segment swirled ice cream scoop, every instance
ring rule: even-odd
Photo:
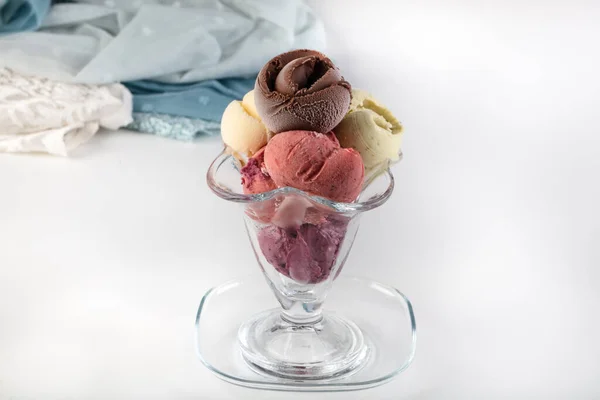
[[[377,171],[378,167],[384,165],[388,160],[392,162],[399,160],[399,155],[403,128],[399,121],[394,117],[390,111],[365,91],[353,89],[350,110],[334,131],[342,147],[356,149],[362,157],[367,175],[373,171]]]
[[[338,141],[333,133],[323,134],[311,131],[289,131],[275,135],[268,143],[265,149],[264,156],[265,166],[273,181],[279,187],[289,186],[339,202],[352,202],[357,198],[361,190],[364,178],[364,166],[360,155],[356,150],[341,148]]]
[[[255,86],[255,100],[257,110],[263,122],[270,131],[277,133],[293,130],[302,130],[326,133],[332,130],[342,119],[348,110],[351,98],[351,86],[342,76],[340,72],[326,56],[318,52],[310,50],[295,50],[275,57],[265,65],[259,73]]]

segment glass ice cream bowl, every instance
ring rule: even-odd
[[[258,373],[296,381],[309,381],[328,380],[349,376],[366,364],[371,352],[359,326],[342,316],[322,310],[323,306],[350,253],[363,213],[383,205],[390,197],[394,188],[394,179],[387,164],[378,173],[368,178],[357,200],[351,203],[339,203],[290,187],[285,187],[259,194],[244,194],[241,183],[240,163],[224,150],[212,163],[207,174],[207,181],[211,190],[221,198],[241,205],[246,228],[257,260],[267,283],[262,291],[269,287],[280,305],[278,309],[263,310],[241,322],[237,337],[241,353],[248,366]]]

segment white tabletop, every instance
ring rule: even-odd
[[[368,276],[400,288],[414,303],[418,329],[417,355],[412,366],[391,383],[365,392],[319,395],[327,399],[585,399],[600,398],[600,248],[600,184],[600,90],[598,45],[600,8],[585,1],[393,2],[386,0],[354,1],[313,1],[327,24],[332,56],[354,86],[370,90],[395,112],[405,125],[405,159],[395,169],[398,187],[388,204],[366,215],[344,274]],[[131,132],[102,132],[68,159],[43,156],[0,154],[0,399],[254,399],[309,398],[305,395],[243,389],[218,380],[203,367],[194,352],[193,321],[202,294],[224,280],[259,271],[243,228],[240,210],[211,194],[204,181],[205,170],[221,146],[216,137],[189,144]]]

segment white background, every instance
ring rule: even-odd
[[[205,171],[221,145],[215,138],[187,144],[129,132],[101,133],[67,160],[43,156],[0,155],[0,399],[305,399],[310,396],[327,399],[600,399],[600,161],[600,3],[591,1],[476,1],[312,0],[327,25],[330,53],[353,86],[370,90],[394,111],[405,125],[404,160],[395,168],[397,190],[387,205],[365,216],[345,273],[372,277],[399,288],[414,302],[418,328],[417,356],[412,366],[391,383],[364,392],[313,395],[255,391],[226,384],[211,375],[194,356],[193,321],[200,298],[208,288],[230,278],[258,272],[242,224],[240,210],[212,195],[204,182]]]

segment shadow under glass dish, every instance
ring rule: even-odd
[[[323,312],[323,305],[351,250],[362,213],[382,205],[391,195],[394,185],[393,177],[387,167],[376,177],[368,177],[359,198],[353,203],[339,203],[289,187],[253,195],[244,195],[240,182],[239,163],[224,151],[212,164],[207,175],[208,186],[223,199],[242,204],[246,228],[259,265],[280,307],[264,311],[249,318],[257,309],[239,318],[244,321],[237,334],[238,347],[244,360],[256,372],[284,380],[321,381],[352,375],[367,365],[375,350],[364,337],[363,329],[342,313]],[[261,285],[254,289],[261,292]]]

